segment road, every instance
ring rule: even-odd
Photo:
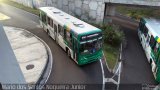
[[[102,84],[103,80],[102,75],[102,71],[100,61],[95,62],[84,66],[80,66],[76,65],[76,63],[70,59],[69,58],[66,54],[55,42],[55,41],[50,38],[43,29],[39,27],[38,17],[25,11],[21,10],[11,6],[4,4],[0,4],[0,13],[2,13],[12,18],[8,20],[1,21],[2,24],[8,26],[12,26],[16,27],[23,28],[31,32],[39,37],[47,43],[50,48],[52,52],[53,58],[53,65],[51,73],[49,78],[47,82],[47,84],[87,84],[86,89],[87,90],[91,89],[94,90],[101,90],[102,88]],[[90,88],[89,86],[95,86]]]
[[[126,40],[126,46],[124,46],[122,54],[123,66],[121,76],[121,81],[120,90],[140,90],[142,89],[142,85],[148,84],[155,85],[156,83],[154,79],[154,77],[152,73],[150,64],[148,62],[146,57],[139,40],[137,32],[135,25],[130,22],[129,24],[123,19],[124,20],[118,19],[113,19],[113,23],[118,24],[120,25],[122,30],[124,31]],[[130,27],[129,29],[130,25],[132,25],[131,28]]]
[[[70,59],[69,58],[63,50],[45,33],[43,29],[39,27],[38,17],[27,12],[4,4],[0,4],[0,13],[2,13],[10,17],[11,17],[11,19],[3,21],[2,20],[3,25],[12,26],[26,29],[33,33],[39,37],[47,43],[51,49],[53,56],[53,68],[50,76],[47,82],[47,84],[85,84],[94,86],[93,88],[92,86],[92,90],[98,90],[102,89],[102,84],[103,80],[102,75],[102,71],[101,66],[99,61],[83,66],[79,66],[75,64],[75,62]],[[132,87],[138,86],[138,89],[135,90],[140,90],[142,89],[141,84],[155,84],[154,78],[151,71],[151,68],[148,62],[141,46],[137,35],[137,31],[135,29],[133,30],[129,28],[129,26],[126,28],[122,27],[125,33],[127,41],[127,46],[123,50],[122,57],[124,61],[121,78],[121,82],[120,89],[123,90],[129,90],[134,89],[134,90],[136,89]],[[117,24],[125,24],[119,22],[119,23],[116,21]]]

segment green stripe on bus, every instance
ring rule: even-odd
[[[159,43],[160,43],[160,39],[157,35],[155,38],[155,40]]]

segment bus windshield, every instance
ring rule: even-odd
[[[101,34],[95,34],[97,35],[85,36],[85,40],[80,39],[82,40],[80,44],[80,53],[83,54],[91,54],[99,50],[100,48],[101,50],[102,44],[102,36],[99,35]],[[83,36],[82,38],[84,38]]]

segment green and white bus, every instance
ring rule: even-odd
[[[78,65],[82,65],[96,61],[102,58],[102,31],[99,29],[78,19],[56,8],[52,7],[41,7],[40,9],[39,7],[40,13],[40,24],[48,34],[50,36],[66,51],[67,55],[75,61]]]
[[[140,21],[138,31],[138,35],[140,39],[142,46],[144,50],[149,63],[150,63],[151,67],[152,67],[152,71],[156,80],[156,81],[160,82],[160,20],[152,19],[142,18]]]

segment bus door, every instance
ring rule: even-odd
[[[155,79],[160,81],[160,46],[158,49],[158,56],[156,61],[156,65],[155,74],[154,76],[157,78]]]
[[[77,51],[78,53],[77,44],[77,39],[76,41],[75,37],[73,37],[73,55],[74,61],[75,59],[78,63],[77,58]]]
[[[54,29],[55,41],[58,42],[58,31],[57,26],[58,25],[54,24]]]

